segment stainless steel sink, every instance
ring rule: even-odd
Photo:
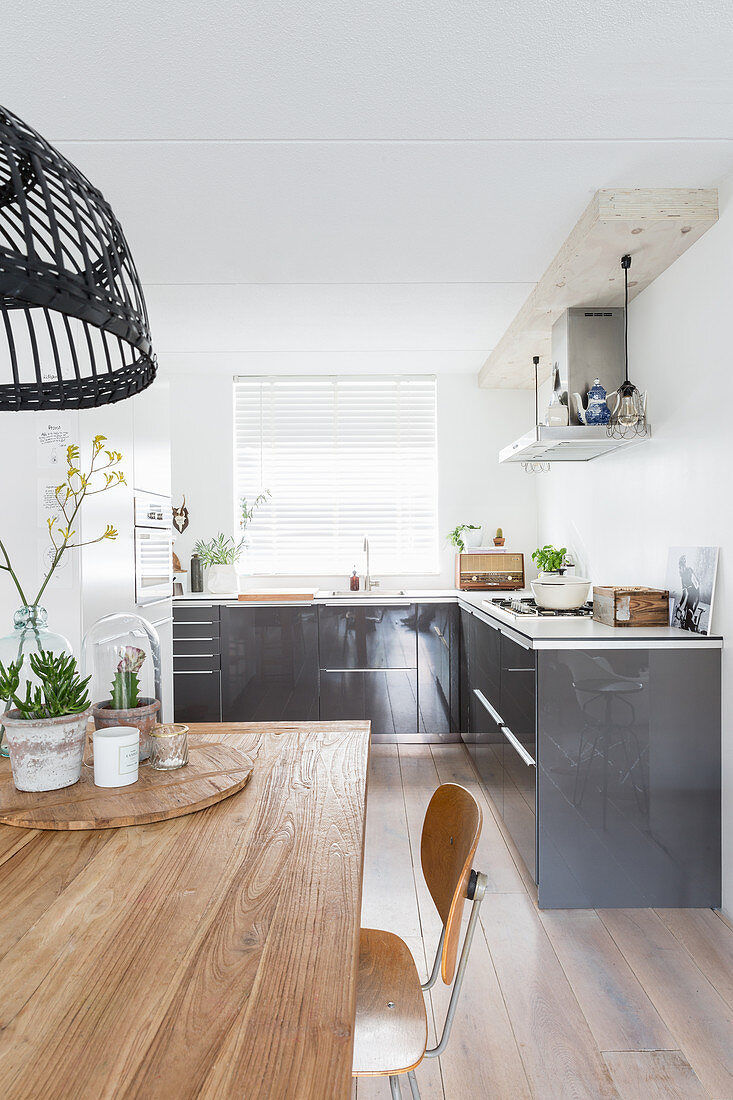
[[[406,595],[405,590],[388,590],[377,587],[368,592],[361,589],[357,591],[345,590],[326,590],[317,592],[317,597],[328,598],[355,599],[362,598],[388,598],[401,597]]]

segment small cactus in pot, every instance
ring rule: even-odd
[[[122,725],[139,728],[140,737],[139,760],[146,760],[150,754],[150,734],[158,719],[160,700],[140,697],[139,673],[147,657],[143,649],[130,645],[120,647],[119,658],[110,688],[110,698],[94,705],[92,709],[96,729]]]
[[[504,538],[502,527],[497,527],[496,534],[493,540],[495,546],[499,547],[504,546],[505,542],[505,536]]]

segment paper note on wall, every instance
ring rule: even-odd
[[[64,466],[66,459],[66,451],[71,439],[71,432],[63,417],[45,420],[38,426],[37,437],[37,459],[38,467],[42,469],[50,467]]]

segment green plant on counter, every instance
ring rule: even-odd
[[[102,534],[95,538],[74,542],[73,538],[77,533],[73,526],[77,521],[84,500],[89,496],[98,494],[126,482],[123,472],[116,468],[122,459],[121,452],[105,449],[106,437],[98,434],[92,441],[91,461],[85,471],[79,467],[80,451],[76,444],[67,447],[67,468],[65,481],[55,488],[54,492],[60,515],[51,517],[47,520],[48,531],[52,546],[51,564],[33,601],[29,602],[12,565],[4,544],[0,540],[0,551],[4,558],[4,564],[0,564],[0,570],[8,571],[23,605],[33,607],[37,606],[52,576],[67,550],[117,538],[118,532],[111,524],[107,524]]]
[[[75,657],[65,653],[56,655],[49,651],[41,650],[29,655],[30,668],[40,682],[40,686],[26,682],[25,699],[17,695],[23,659],[9,664],[7,670],[0,661],[0,698],[8,701],[11,707],[16,710],[22,720],[45,720],[84,712],[90,704],[87,688],[91,676],[82,680],[79,676]]]
[[[215,537],[209,540],[198,540],[193,551],[200,557],[203,566],[208,567],[215,565],[234,565],[240,558],[246,546],[246,541],[244,537],[237,542],[231,537],[219,532]]]
[[[467,530],[481,530],[481,525],[462,524],[457,526],[447,535],[447,539],[451,545],[455,546],[460,553],[465,552],[465,545],[462,537],[462,533]]]
[[[564,565],[567,548],[562,548],[558,549],[547,543],[544,547],[536,549],[531,556],[533,561],[538,569],[543,572],[556,572]]]
[[[250,506],[246,497],[243,497],[241,503],[240,528],[245,530],[254,517],[256,510],[269,500],[272,495],[270,489],[265,489],[257,496]]]

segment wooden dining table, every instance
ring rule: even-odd
[[[242,1100],[302,1098],[337,1100],[350,1096],[369,749],[368,722],[191,725],[191,740],[226,740],[251,756],[255,769],[245,789],[202,811],[158,823],[123,828],[66,832],[0,826],[0,1096],[5,1100],[82,1100],[104,1098]]]

